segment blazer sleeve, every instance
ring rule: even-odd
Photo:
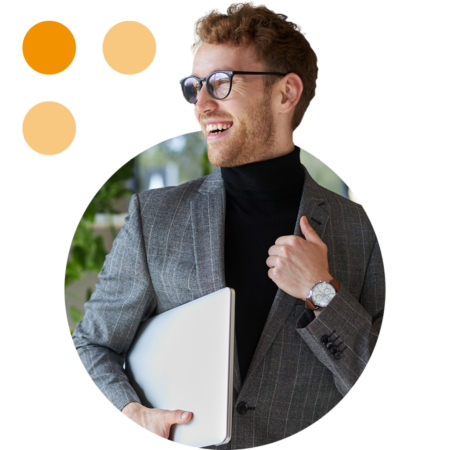
[[[347,287],[341,284],[338,292],[325,309],[316,317],[312,311],[306,310],[297,321],[297,330],[317,357],[333,374],[336,387],[342,395],[346,394],[355,383],[366,366],[376,343],[380,330],[384,308],[385,292],[384,272],[381,254],[378,242],[375,242],[366,271],[360,298],[356,299],[349,291]],[[374,311],[373,316],[367,311]]]
[[[73,333],[73,341],[84,366],[95,383],[107,398],[121,411],[129,402],[141,403],[136,393],[130,384],[124,370],[125,355],[128,351],[140,323],[151,315],[156,307],[156,299],[149,273],[141,222],[139,198],[135,193],[130,200],[129,212],[124,224],[114,241],[111,252],[107,256],[102,269],[98,276],[100,281],[96,284],[96,288],[90,299],[85,305],[85,315]]]

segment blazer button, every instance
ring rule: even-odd
[[[331,354],[336,354],[338,351],[336,347],[331,347],[329,350]]]
[[[244,415],[247,413],[248,409],[248,405],[244,402],[240,402],[237,406],[237,410],[239,414]]]
[[[342,356],[342,352],[338,351],[334,354],[334,358],[338,360],[341,359]]]
[[[321,338],[321,342],[324,344],[328,343],[329,339],[330,338],[326,335],[323,335]]]

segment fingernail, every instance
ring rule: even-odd
[[[184,412],[181,417],[182,420],[185,420],[187,418],[188,414],[188,412]]]
[[[305,217],[305,221],[308,225],[309,224],[308,220],[306,216],[303,217]]]

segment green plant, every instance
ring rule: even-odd
[[[112,214],[118,213],[114,207],[114,202],[125,197],[130,197],[133,193],[126,185],[126,181],[133,176],[133,169],[134,159],[128,162],[109,178],[107,182],[103,185],[94,197],[86,209],[79,223],[74,235],[68,260],[66,267],[65,280],[65,287],[70,286],[75,280],[79,280],[87,274],[93,272],[98,273],[102,268],[106,255],[103,239],[101,236],[94,236],[93,224],[97,213],[104,213],[108,215],[109,219],[109,227],[113,240],[116,236],[116,232],[112,221]],[[83,313],[74,306],[69,307],[69,314],[72,320],[77,323],[82,319]],[[92,289],[88,287],[84,301],[88,301],[92,294]],[[68,291],[68,295],[75,296]]]
[[[212,166],[208,158],[208,150],[206,146],[205,147],[200,161],[202,169],[202,176],[210,175],[213,171]]]

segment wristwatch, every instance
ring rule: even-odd
[[[314,310],[322,309],[327,306],[334,297],[339,289],[340,285],[339,281],[334,278],[327,282],[321,281],[312,287],[309,294],[305,300],[305,306],[307,309]]]

